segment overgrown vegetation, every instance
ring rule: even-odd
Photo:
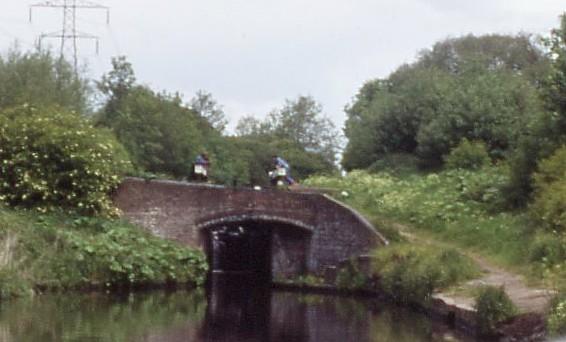
[[[15,211],[0,207],[0,243],[3,247],[2,268],[0,275],[0,294],[6,297],[23,295],[33,289],[43,288],[54,289],[67,289],[121,287],[129,288],[139,286],[175,284],[185,284],[189,286],[203,285],[207,264],[202,252],[189,249],[152,236],[139,228],[122,221],[58,214],[38,214],[34,211]]]
[[[473,278],[480,273],[473,261],[453,249],[439,248],[435,246],[417,246],[406,243],[392,245],[387,248],[382,248],[377,251],[373,263],[374,272],[378,279],[378,286],[397,301],[408,304],[414,303],[427,304],[434,292],[454,285]]]
[[[566,281],[566,205],[566,148],[566,85],[566,16],[562,16],[560,25],[542,44],[528,35],[510,37],[495,35],[478,37],[470,36],[446,40],[423,52],[415,63],[402,66],[385,79],[367,82],[347,109],[348,118],[345,132],[349,139],[342,165],[347,169],[364,168],[368,171],[352,171],[346,178],[312,177],[307,184],[336,190],[349,195],[342,198],[371,217],[397,223],[397,228],[414,229],[458,246],[479,251],[502,264],[519,268],[534,279],[542,279],[552,287]]]
[[[491,162],[485,143],[480,141],[476,142],[470,142],[465,138],[453,149],[452,149],[445,159],[446,168],[451,169],[460,169],[477,170],[488,166]]]
[[[362,272],[359,268],[358,264],[355,260],[351,260],[340,268],[336,277],[336,286],[342,289],[352,290],[369,289],[371,287],[369,275]]]
[[[321,176],[311,178],[307,181],[307,185],[327,188],[331,188],[347,192],[349,196],[340,198],[369,216],[389,220],[427,234],[433,234],[436,238],[449,241],[463,247],[478,250],[507,265],[524,265],[528,260],[527,250],[532,247],[532,242],[539,233],[529,228],[529,218],[526,214],[505,212],[500,209],[504,202],[503,195],[500,190],[508,181],[508,173],[505,166],[491,166],[478,171],[458,169],[428,174],[416,174],[400,177],[384,172],[372,175],[362,171],[355,171],[342,178]],[[540,259],[532,262],[532,266],[539,265]]]
[[[536,84],[548,74],[550,59],[532,37],[525,35],[512,36],[492,35],[477,37],[471,35],[438,42],[432,48],[421,52],[416,62],[399,68],[386,78],[369,81],[362,87],[351,104],[346,108],[347,118],[345,130],[348,141],[342,164],[346,170],[364,168],[391,153],[405,153],[417,156],[422,166],[429,168],[441,166],[443,157],[464,138],[485,143],[492,158],[501,158],[514,149],[533,116],[543,109]]]
[[[483,334],[492,334],[496,328],[498,323],[502,322],[512,317],[517,314],[518,310],[507,295],[503,287],[483,286],[485,287],[480,288],[476,296],[475,308],[477,311],[477,316],[479,331]]]
[[[108,194],[118,185],[123,174],[127,172],[130,166],[128,157],[120,145],[109,132],[96,129],[85,119],[73,112],[60,108],[37,108],[26,104],[0,113],[0,201],[19,207],[34,207],[43,212],[57,208],[63,208],[90,215],[97,214],[109,214],[114,211]]]
[[[566,334],[566,294],[562,291],[554,297],[551,303],[550,308],[547,319],[547,325],[550,332],[555,335],[562,335]]]

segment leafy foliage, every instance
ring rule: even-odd
[[[44,234],[54,233],[59,242],[58,247],[68,251],[54,259],[37,260],[37,274],[43,285],[52,286],[82,286],[86,285],[127,286],[174,283],[191,283],[197,285],[203,285],[206,272],[206,261],[201,253],[167,242],[144,233],[139,228],[129,227],[125,222],[110,222],[81,218],[74,220],[73,225],[82,230],[87,230],[91,227],[98,230],[96,235],[90,236],[72,231],[49,232],[49,227],[44,227]]]
[[[453,169],[460,169],[477,170],[489,165],[491,161],[485,143],[480,141],[476,142],[471,142],[464,138],[457,147],[455,147],[445,159],[446,167]]]
[[[98,115],[96,120],[99,125],[110,128],[129,153],[136,168],[141,171],[171,175],[177,178],[181,178],[188,175],[195,157],[204,147],[205,139],[209,134],[213,134],[213,130],[203,118],[182,104],[182,99],[178,94],[156,93],[147,87],[135,84],[135,77],[131,64],[122,57],[113,60],[114,69],[104,76],[98,84],[99,89],[108,97],[106,105]]]
[[[562,335],[566,333],[566,295],[563,291],[555,296],[551,302],[550,309],[547,318],[547,324],[549,331],[553,334],[558,335]]]
[[[303,150],[305,155],[317,155],[321,156],[325,164],[332,166],[335,161],[339,146],[338,133],[330,120],[322,114],[322,106],[309,96],[300,96],[295,100],[286,100],[285,105],[281,108],[273,110],[265,121],[261,121],[252,117],[244,117],[239,121],[236,129],[240,137],[263,141],[268,141],[273,145],[282,144]],[[283,152],[276,152],[278,154],[287,158]]]
[[[27,52],[21,52],[16,45],[4,57],[0,56],[0,110],[24,104],[29,104],[37,107],[50,106],[58,106],[84,114],[90,113],[89,102],[89,97],[91,90],[87,79],[76,76],[71,65],[65,61],[54,56],[47,50],[38,50]]]
[[[366,216],[391,221],[433,233],[439,237],[468,248],[472,247],[508,263],[524,265],[527,257],[525,251],[532,242],[533,232],[529,230],[527,217],[523,214],[512,214],[498,210],[498,206],[504,199],[500,189],[509,180],[505,166],[493,166],[478,171],[462,170],[449,170],[434,174],[413,174],[397,176],[393,173],[385,172],[374,174],[358,171],[351,172],[345,177],[330,177],[326,176],[310,177],[305,185],[333,189],[338,193],[345,192],[349,195],[340,199],[362,211]]]
[[[338,147],[338,134],[331,120],[322,114],[322,106],[309,96],[299,96],[295,101],[287,100],[282,108],[272,111],[268,117],[268,126],[276,137],[283,140],[289,140],[304,148],[305,151],[317,153],[323,156],[328,163],[334,164]]]
[[[19,297],[23,297],[30,296],[32,292],[31,286],[28,281],[22,278],[21,274],[14,269],[5,269],[0,270],[0,300],[4,300]]]
[[[20,279],[19,284],[28,284],[28,289],[40,286],[50,288],[117,287],[129,287],[153,285],[176,284],[202,285],[208,265],[202,252],[186,248],[153,236],[139,228],[123,221],[89,217],[63,215],[59,213],[39,215],[33,212],[16,211],[0,208],[0,239],[5,240],[7,236],[12,236],[15,244],[11,249],[12,260],[8,266],[4,265],[3,271],[17,270]],[[18,282],[11,287],[18,289]]]
[[[421,303],[426,304],[435,290],[439,290],[472,278],[478,274],[478,270],[473,262],[453,249],[441,249],[430,246],[418,246],[406,244],[398,244],[385,248],[380,249],[376,252],[373,267],[379,281],[379,286],[388,294],[400,302],[407,303]]]
[[[221,133],[224,131],[228,122],[223,111],[222,106],[218,104],[216,100],[213,98],[211,93],[202,90],[198,90],[196,94],[190,101],[189,108],[208,121],[211,126],[217,131]]]
[[[505,292],[503,287],[484,286],[484,287],[480,289],[476,297],[475,308],[477,312],[478,326],[481,333],[488,334],[493,333],[498,323],[499,323],[514,316],[518,311],[517,309]]]
[[[539,166],[539,171],[534,175],[535,183],[535,198],[531,208],[531,213],[536,220],[549,230],[562,233],[566,233],[566,145],[556,151],[551,157],[542,161]]]
[[[501,158],[516,146],[518,140],[532,116],[542,108],[532,74],[541,75],[547,70],[548,62],[539,47],[523,36],[512,37],[495,35],[478,37],[469,36],[440,42],[430,51],[423,52],[418,61],[410,65],[401,66],[386,79],[368,81],[345,110],[348,116],[345,132],[349,140],[342,163],[347,170],[366,167],[390,153],[410,153],[418,156],[423,166],[431,167],[441,164],[443,157],[464,138],[483,141],[492,157]]]
[[[369,287],[369,275],[365,274],[360,270],[358,265],[355,260],[351,260],[340,268],[336,277],[336,284],[339,288],[343,289],[354,290],[365,289]]]
[[[9,110],[5,110],[0,113],[0,184],[0,200],[15,206],[34,207],[41,211],[62,207],[86,214],[111,213],[113,209],[109,194],[119,183],[122,174],[128,170],[129,164],[127,157],[113,137],[106,132],[94,128],[85,119],[74,113],[58,108],[40,109],[30,106],[22,106]]]
[[[516,206],[524,206],[529,200],[534,189],[532,176],[536,170],[538,163],[542,160],[551,156],[558,148],[566,143],[566,13],[561,18],[560,27],[553,30],[550,39],[546,41],[549,51],[548,56],[552,63],[548,76],[540,78],[544,105],[544,110],[538,111],[532,120],[528,123],[527,132],[521,139],[517,150],[511,158],[512,166],[512,172],[510,182],[507,190],[509,202]]]

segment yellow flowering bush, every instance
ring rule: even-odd
[[[114,210],[108,194],[120,183],[120,176],[129,169],[130,163],[126,154],[110,133],[93,127],[86,119],[75,113],[58,108],[39,109],[26,105],[0,112],[0,201],[11,205],[38,209],[43,212],[58,207],[89,215],[102,213],[109,214]]]

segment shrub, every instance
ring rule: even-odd
[[[367,287],[369,279],[367,275],[362,272],[355,261],[349,261],[345,266],[340,269],[337,275],[336,284],[339,288],[352,290],[361,289]]]
[[[505,292],[503,287],[485,286],[478,291],[475,303],[475,308],[477,312],[477,320],[479,332],[483,334],[489,334],[493,332],[499,323],[514,316],[518,311],[517,309]]]
[[[548,265],[551,266],[559,264],[566,260],[566,244],[563,238],[558,237],[554,234],[546,233],[537,233],[533,243],[532,244],[529,249],[529,260],[536,262],[543,262]]]
[[[56,108],[40,109],[25,105],[0,112],[0,200],[14,206],[33,207],[46,211],[56,207],[61,207],[85,214],[108,213],[113,210],[108,194],[119,184],[121,175],[128,170],[129,164],[128,159],[120,146],[109,133],[96,129],[87,121],[77,114]]]
[[[16,270],[10,269],[4,269],[0,271],[0,300],[9,299],[11,298],[29,296],[32,292],[30,284],[25,280],[21,276]]]
[[[416,246],[409,244],[397,244],[377,251],[375,260],[373,265],[374,271],[379,279],[379,284],[385,292],[397,301],[407,303],[427,303],[434,291],[454,285],[462,281],[473,278],[479,272],[473,262],[453,249],[448,249],[431,246]]]
[[[459,189],[464,200],[472,200],[484,204],[486,209],[490,212],[499,212],[506,208],[506,203],[503,190],[508,182],[509,177],[509,173],[507,165],[500,165],[493,167],[486,167],[480,172],[474,172],[460,177],[460,184]]]
[[[208,266],[202,252],[181,246],[173,242],[162,240],[139,228],[120,220],[112,220],[95,217],[75,217],[52,215],[43,215],[42,220],[35,225],[34,229],[25,231],[20,243],[19,252],[29,273],[33,275],[35,283],[50,288],[74,288],[86,286],[105,286],[125,287],[172,283],[196,285],[203,285]]]
[[[449,154],[445,159],[446,167],[452,169],[466,169],[475,170],[480,169],[490,164],[491,160],[488,153],[487,146],[482,141],[475,141],[471,142],[464,138]]]
[[[535,185],[535,199],[531,207],[531,215],[547,229],[562,232],[566,232],[566,145],[556,151],[551,157],[540,162],[538,172],[534,175]]]
[[[561,293],[556,295],[551,302],[550,309],[547,318],[547,322],[548,330],[553,334],[561,335],[566,334],[566,293]]]

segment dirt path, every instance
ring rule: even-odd
[[[529,287],[523,276],[507,271],[499,267],[493,265],[483,258],[472,253],[460,250],[460,252],[466,255],[476,262],[483,272],[481,277],[470,281],[455,289],[435,294],[434,297],[441,299],[448,304],[455,305],[469,310],[473,309],[474,301],[473,295],[474,289],[484,285],[499,286],[503,286],[509,297],[522,313],[532,312],[541,313],[545,312],[554,291],[547,289]],[[408,231],[407,227],[399,224],[395,224],[401,235],[411,241],[416,241],[430,245],[455,247],[448,244],[416,236]]]

